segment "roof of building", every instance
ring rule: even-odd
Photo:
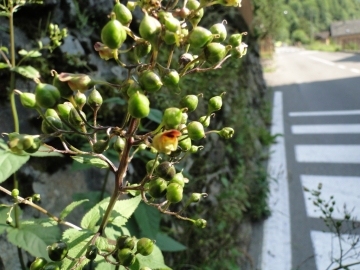
[[[344,36],[349,35],[360,34],[360,20],[351,20],[347,21],[343,21],[333,22],[330,27],[331,35],[333,37]]]

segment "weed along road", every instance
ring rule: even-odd
[[[260,269],[265,270],[310,270],[345,269],[336,267],[349,265],[349,269],[360,269],[360,257],[357,253],[360,249],[359,233],[360,209],[360,55],[340,52],[335,53],[311,51],[288,47],[278,49],[275,55],[275,68],[273,72],[265,73],[266,81],[273,91],[273,119],[272,134],[282,134],[275,139],[277,143],[272,146],[268,170],[272,179],[270,184],[271,196],[269,200],[272,216],[265,221]],[[327,218],[331,226],[326,226],[324,220],[319,217]]]

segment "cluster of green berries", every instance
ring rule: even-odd
[[[48,262],[45,258],[39,257],[34,260],[30,266],[30,270],[60,270],[60,266],[58,262],[62,261],[67,255],[68,253],[68,248],[66,243],[65,242],[61,242],[59,241],[47,247],[48,255],[52,262]]]

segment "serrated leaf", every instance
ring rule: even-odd
[[[165,265],[164,259],[162,253],[159,248],[155,245],[154,244],[154,249],[152,253],[150,255],[146,256],[142,256],[141,254],[137,254],[136,256],[138,261],[139,261],[140,266],[138,267],[148,267],[152,269],[170,270],[172,269]],[[134,270],[133,269],[132,266],[130,269]]]
[[[21,222],[20,228],[13,228],[7,229],[7,239],[13,244],[22,248],[28,252],[32,255],[36,257],[43,257],[49,260],[46,247],[60,239],[60,230],[56,222],[52,221],[48,219],[39,219],[37,220],[33,220]]]
[[[150,111],[149,115],[146,117],[148,118],[152,121],[160,124],[162,120],[163,114],[160,110],[151,108]]]
[[[9,151],[6,151],[0,150],[0,183],[2,183],[3,182],[15,172],[24,164],[29,160],[29,156],[27,155],[16,155]]]
[[[11,67],[6,63],[0,62],[0,69],[7,68]]]
[[[88,230],[81,230],[81,231],[74,229],[70,229],[66,230],[63,234],[62,240],[66,242],[68,246],[69,250],[68,254],[69,256],[74,258],[78,258],[84,255],[92,237],[93,237],[94,233]],[[66,259],[64,259],[62,263],[61,269],[66,270],[70,269],[76,265],[77,261],[73,261]],[[75,269],[83,269],[83,266],[87,264],[89,261],[88,259],[84,259]]]
[[[47,147],[45,146],[40,146],[40,147],[37,152],[31,154],[27,154],[34,157],[64,157],[64,155],[60,153],[52,151]]]
[[[80,163],[92,165],[92,166],[100,168],[109,168],[108,162],[107,164],[104,160],[103,160],[99,158],[95,157],[87,156],[71,156],[74,160]]]
[[[141,234],[142,237],[148,237],[152,239],[155,239],[157,234],[158,234],[160,226],[160,218],[161,220],[160,212],[155,208],[144,203],[141,203],[134,213],[134,216],[139,227]]]
[[[106,198],[97,204],[87,212],[84,216],[81,221],[81,227],[85,229],[93,230],[94,229],[96,224],[99,220],[101,216],[100,211],[102,212],[104,211],[101,207],[101,205],[108,202],[110,198]]]
[[[186,249],[186,246],[185,246],[179,242],[167,235],[162,233],[158,233],[156,236],[156,244],[162,251],[173,252],[182,251]]]
[[[35,50],[27,51],[23,49],[21,49],[18,53],[21,55],[31,57],[38,57],[42,55],[40,52]]]
[[[36,69],[31,66],[19,66],[11,69],[11,70],[16,72],[25,77],[32,79],[36,78],[40,78],[40,74]]]
[[[114,212],[112,216],[116,216],[115,217],[111,222],[112,224],[117,226],[120,227],[126,224],[127,221],[138,207],[141,200],[141,196],[140,195],[129,199],[117,201],[114,207]]]
[[[83,199],[85,200],[75,201],[71,203],[67,206],[66,206],[64,210],[60,213],[59,218],[62,220],[69,214],[78,206],[84,203],[85,202],[89,202],[89,200],[87,199]]]

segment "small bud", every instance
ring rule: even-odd
[[[6,224],[10,225],[13,221],[13,219],[9,216],[6,220]]]
[[[87,104],[90,106],[93,111],[94,109],[94,111],[99,109],[103,102],[103,99],[100,93],[94,88],[89,95],[87,100]]]
[[[142,151],[146,149],[147,147],[148,146],[144,143],[140,144],[138,147],[139,151]]]
[[[180,102],[180,107],[183,108],[188,108],[188,112],[192,112],[193,111],[197,108],[198,102],[198,97],[195,95],[188,95],[184,97],[183,97]]]
[[[41,200],[41,198],[40,194],[33,194],[32,198],[34,202],[35,201],[36,202]]]
[[[20,95],[20,100],[22,105],[27,108],[31,108],[33,109],[37,107],[36,99],[35,94],[31,93],[23,93],[21,94]]]
[[[200,122],[196,121],[192,121],[187,125],[188,135],[191,140],[198,140],[205,137],[205,133],[203,125]]]
[[[109,144],[109,140],[108,139],[106,140],[99,140],[95,143],[93,144],[92,149],[93,147],[93,152],[99,154],[103,153],[104,151],[108,149]]]
[[[11,195],[15,198],[19,196],[19,190],[17,189],[13,189],[11,193]]]
[[[207,224],[207,221],[203,219],[198,219],[195,221],[195,225],[199,228],[205,228]]]
[[[208,114],[211,114],[212,112],[220,110],[222,106],[222,96],[224,93],[219,96],[215,96],[210,99],[208,105]]]
[[[82,110],[83,107],[86,103],[86,95],[82,93],[79,91],[78,91],[75,96],[74,98],[75,102],[77,105],[79,110]]]
[[[230,127],[226,127],[224,128],[217,133],[222,137],[226,139],[229,139],[233,137],[234,133],[234,129]]]
[[[116,151],[120,153],[122,150],[123,152],[123,150],[125,146],[125,139],[119,136],[118,136],[113,146]]]

